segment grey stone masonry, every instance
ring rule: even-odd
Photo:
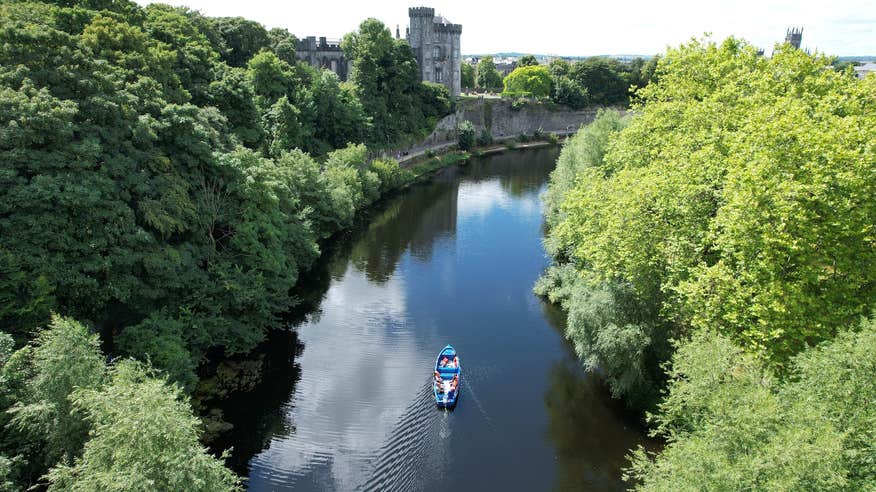
[[[786,32],[785,43],[791,44],[795,48],[799,50],[801,45],[802,39],[803,27],[799,28],[789,28]]]
[[[433,8],[421,7],[409,8],[409,27],[407,31],[407,40],[414,52],[420,69],[421,80],[445,85],[453,97],[458,96],[461,91],[461,58],[460,38],[463,27],[459,24],[453,24],[441,16],[436,16]]]
[[[325,37],[321,37],[309,36],[299,41],[296,47],[296,58],[301,61],[307,62],[312,66],[318,68],[326,68],[337,74],[340,80],[344,81],[348,78],[350,69],[349,62],[345,57],[340,45],[340,41],[334,40],[329,40]]]

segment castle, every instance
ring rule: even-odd
[[[461,62],[460,38],[462,25],[451,23],[441,16],[436,16],[434,9],[423,7],[409,8],[409,25],[406,38],[415,55],[420,71],[420,80],[442,84],[447,87],[452,96],[458,96],[461,91]],[[326,68],[337,74],[341,80],[346,80],[350,73],[351,67],[340,46],[340,42],[322,37],[309,36],[299,41],[296,47],[296,58],[318,68]],[[399,37],[398,27],[395,38]]]
[[[304,61],[317,68],[326,68],[337,74],[340,80],[346,81],[350,70],[349,62],[344,55],[340,45],[340,41],[334,40],[329,40],[325,37],[320,37],[318,42],[316,36],[310,36],[297,42],[295,57],[300,61]]]
[[[461,59],[460,38],[462,26],[458,24],[453,24],[441,16],[435,16],[434,8],[418,7],[409,9],[409,20],[410,24],[407,30],[407,40],[414,52],[420,69],[420,76],[421,80],[445,85],[453,97],[458,96],[461,91]]]
[[[785,43],[791,44],[794,48],[799,49],[801,45],[802,39],[802,34],[803,30],[801,26],[801,28],[791,28],[786,31]]]

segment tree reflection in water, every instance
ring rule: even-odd
[[[542,301],[542,309],[545,319],[562,336],[570,357],[559,361],[550,369],[549,384],[544,400],[549,418],[547,437],[554,445],[558,467],[555,490],[625,490],[629,485],[619,481],[623,468],[629,464],[625,456],[631,450],[641,444],[648,450],[655,451],[659,449],[659,440],[644,438],[644,424],[640,417],[629,412],[619,400],[612,399],[608,389],[601,381],[598,373],[585,371],[574,353],[574,348],[564,336],[566,325],[566,312],[556,305]]]

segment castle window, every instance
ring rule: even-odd
[[[433,59],[438,60],[444,59],[443,58],[442,47],[437,45],[433,47]]]
[[[435,82],[438,83],[443,83],[443,69],[441,68],[436,68],[435,71]]]

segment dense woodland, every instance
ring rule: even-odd
[[[294,303],[288,292],[319,254],[321,241],[351,224],[357,211],[412,178],[393,161],[369,160],[367,146],[382,148],[418,138],[452,107],[445,87],[419,82],[413,51],[376,20],[367,20],[342,43],[354,66],[349,84],[294,59],[295,38],[284,30],[271,29],[241,18],[207,18],[192,10],[156,4],[144,8],[123,0],[87,0],[79,2],[4,2],[0,7],[0,93],[0,304],[0,376],[0,488],[16,490],[47,479],[57,489],[151,489],[150,483],[167,490],[216,490],[235,487],[237,478],[198,445],[200,426],[183,394],[197,383],[196,369],[211,355],[218,357],[251,350]]]
[[[637,450],[628,473],[645,490],[873,490],[876,482],[876,326],[872,320],[876,280],[876,78],[856,79],[851,70],[832,71],[831,59],[783,46],[770,58],[759,57],[754,47],[731,38],[719,44],[703,39],[669,50],[656,66],[656,81],[636,93],[630,117],[606,111],[565,145],[545,198],[548,249],[555,261],[535,290],[568,309],[567,334],[587,367],[602,372],[613,394],[647,414],[654,433],[666,439],[666,447],[654,457]]]

